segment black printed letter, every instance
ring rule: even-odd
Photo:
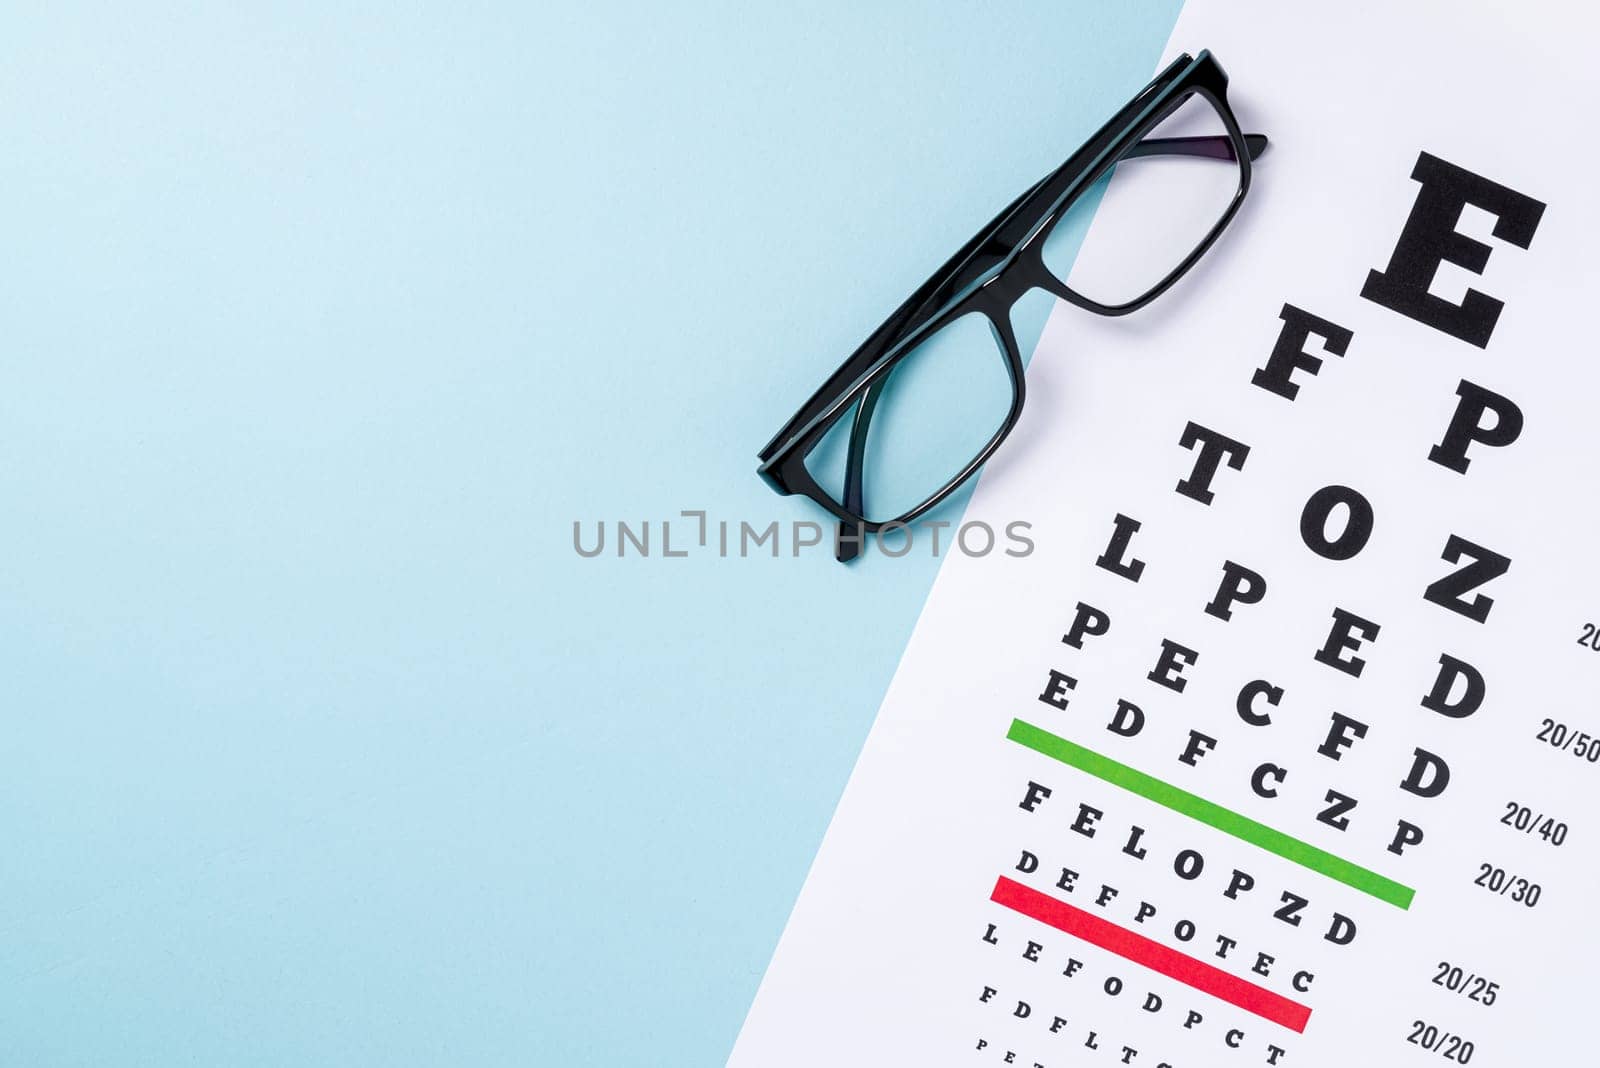
[[[1480,623],[1484,623],[1494,602],[1488,595],[1478,594],[1469,601],[1464,599],[1464,595],[1507,572],[1511,564],[1510,559],[1458,536],[1450,535],[1441,557],[1448,563],[1458,563],[1465,555],[1469,562],[1429,585],[1424,593],[1425,599]]]
[[[1507,398],[1462,379],[1456,391],[1460,399],[1441,443],[1430,449],[1428,460],[1462,474],[1466,473],[1471,461],[1467,456],[1468,447],[1475,441],[1493,447],[1505,447],[1516,441],[1522,431],[1524,420],[1520,408]],[[1491,411],[1496,419],[1492,426],[1483,426],[1483,416]]]
[[[1364,496],[1350,487],[1339,485],[1330,485],[1319,490],[1309,498],[1302,513],[1300,531],[1304,543],[1314,552],[1327,559],[1338,561],[1348,560],[1362,551],[1372,534],[1374,517],[1372,506]],[[1327,527],[1334,508],[1341,504],[1348,508],[1342,531],[1332,539],[1328,538]]]
[[[1530,244],[1546,205],[1425,152],[1421,153],[1410,177],[1422,184],[1385,272],[1371,271],[1361,292],[1363,297],[1417,321],[1485,349],[1504,304],[1478,290],[1468,289],[1460,306],[1429,293],[1429,288],[1439,267],[1446,261],[1481,275],[1492,251],[1489,246],[1455,231],[1463,208],[1470,203],[1496,215],[1492,235],[1525,250]]]
[[[1302,369],[1313,375],[1319,374],[1322,361],[1305,350],[1307,340],[1312,333],[1323,339],[1323,348],[1328,354],[1343,357],[1353,337],[1351,331],[1286,303],[1279,314],[1284,323],[1266,365],[1255,371],[1251,379],[1252,384],[1292,401],[1297,397],[1300,386],[1292,381],[1293,370]]]
[[[1209,487],[1224,458],[1229,468],[1241,471],[1249,452],[1249,446],[1190,421],[1186,426],[1180,438],[1180,447],[1193,450],[1198,443],[1200,447],[1191,475],[1177,484],[1177,492],[1208,506],[1215,496]]]

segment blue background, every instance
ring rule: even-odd
[[[572,521],[659,520],[693,508],[736,523],[815,518],[804,501],[774,497],[753,475],[755,450],[860,337],[992,212],[1071,150],[1153,70],[1179,5],[1052,1],[1010,4],[620,5],[41,5],[0,19],[0,781],[0,1065],[712,1065],[725,1058],[934,573],[927,555],[838,567],[821,551],[798,559],[579,559]]]

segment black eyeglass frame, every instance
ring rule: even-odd
[[[1235,216],[1251,184],[1251,161],[1266,149],[1266,136],[1243,133],[1227,101],[1228,75],[1208,50],[1179,56],[1069,158],[1005,208],[927,280],[841,364],[760,452],[758,474],[781,495],[801,494],[815,501],[856,533],[853,544],[841,538],[839,560],[849,560],[858,554],[864,533],[910,523],[936,507],[964,483],[989,459],[1019,420],[1025,397],[1025,369],[1009,313],[1023,295],[1040,288],[1078,307],[1100,315],[1121,316],[1140,309],[1165,292],[1205,254]],[[918,506],[892,520],[871,521],[862,512],[862,470],[868,425],[885,377],[919,343],[949,323],[973,312],[982,313],[995,334],[1012,386],[1012,404],[1000,427],[964,468]],[[1239,186],[1215,225],[1183,260],[1148,291],[1126,303],[1106,306],[1075,291],[1046,267],[1042,248],[1054,225],[1088,189],[1121,160],[1159,154],[1201,156],[1238,162]],[[804,463],[809,453],[860,398],[851,435],[842,501],[822,488]],[[1143,138],[1194,94],[1210,103],[1224,122],[1225,137]]]

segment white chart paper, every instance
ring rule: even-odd
[[[1032,523],[1037,549],[1027,560],[952,556],[943,567],[739,1038],[731,1063],[741,1068],[832,1065],[1139,1066],[1555,1065],[1596,1063],[1588,1005],[1600,944],[1593,906],[1600,881],[1600,531],[1600,369],[1593,352],[1600,161],[1594,129],[1596,18],[1583,5],[1318,4],[1190,0],[1169,52],[1212,50],[1227,70],[1241,125],[1272,137],[1240,217],[1199,267],[1147,310],[1116,320],[1058,305],[1030,367],[1024,421],[983,475],[966,520]]]

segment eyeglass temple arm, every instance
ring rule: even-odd
[[[863,514],[865,446],[873,414],[888,378],[880,378],[870,386],[857,406],[853,417],[847,453],[842,505],[857,516]],[[1124,154],[1124,159],[1165,155],[1186,156],[1231,161],[1235,156],[1231,139],[1222,135],[1167,138],[1147,138],[1139,142]],[[862,530],[854,524],[840,520],[835,559],[848,563],[861,553]],[[1245,134],[1244,138],[1249,159],[1256,160],[1263,154],[1269,143],[1266,134]],[[1038,186],[1018,198],[1018,203],[1028,198]],[[1014,203],[1002,217],[1019,205]]]
[[[1120,158],[1125,159],[1162,155],[1176,155],[1209,158],[1230,162],[1236,158],[1231,138],[1223,135],[1161,138],[1145,138],[1134,145]],[[1268,137],[1262,134],[1245,134],[1244,138],[1248,156],[1252,161],[1260,158],[1268,146]]]

